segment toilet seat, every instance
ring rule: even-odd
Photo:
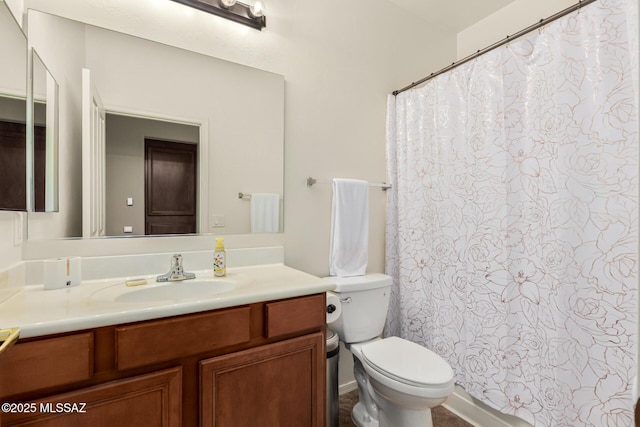
[[[453,389],[453,371],[447,362],[435,353],[413,342],[396,337],[391,337],[374,341],[362,346],[360,350],[364,367],[369,374],[380,382],[391,388],[410,394],[428,397],[436,397],[442,395],[448,395]]]

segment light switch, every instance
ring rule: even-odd
[[[131,226],[124,226],[123,231],[125,233],[132,233],[133,231],[133,227]]]
[[[133,199],[132,197],[128,197],[127,200],[127,206],[133,206],[134,202],[133,204]]]
[[[225,225],[225,215],[212,215],[212,227],[224,227]]]

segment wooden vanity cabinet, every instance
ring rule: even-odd
[[[324,338],[320,332],[231,354],[200,361],[201,389],[200,425],[204,427],[217,426],[241,427],[266,426],[324,426],[323,417],[325,392],[319,381],[325,376],[322,361],[324,357],[323,344]]]
[[[1,427],[18,426],[132,426],[267,426],[294,425],[323,427],[325,423],[325,293],[260,303],[174,317],[100,328],[48,337],[21,340],[0,361],[0,402],[35,404],[33,411],[18,410],[14,413],[0,413]]]

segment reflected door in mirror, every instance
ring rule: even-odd
[[[4,121],[0,120],[0,209],[22,211],[26,210],[26,124]],[[35,211],[44,211],[45,205],[45,159],[46,145],[45,140],[46,128],[36,125],[34,135],[34,167],[35,189]]]
[[[188,234],[196,232],[196,193],[197,171],[197,148],[195,144],[182,143],[145,139],[145,234],[149,235],[162,234]]]

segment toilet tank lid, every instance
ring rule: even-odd
[[[344,292],[353,292],[368,289],[372,289],[391,286],[392,282],[392,278],[387,275],[379,273],[374,273],[361,276],[343,277],[332,276],[323,278],[337,286],[333,292],[339,293]]]

